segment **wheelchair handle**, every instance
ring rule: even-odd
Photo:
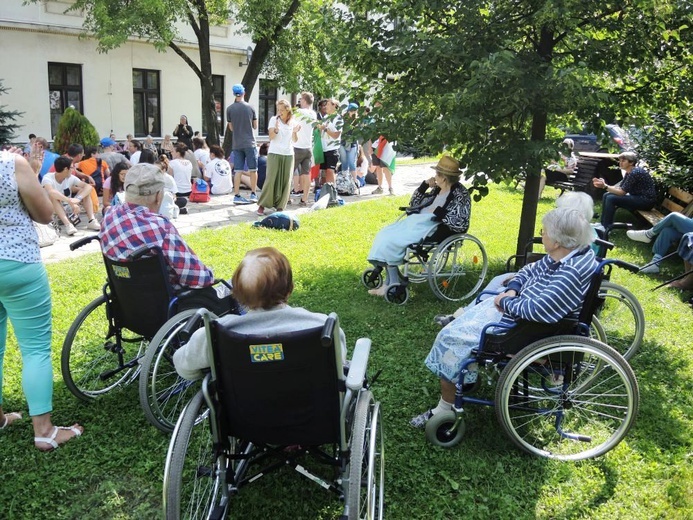
[[[69,244],[69,250],[73,251],[81,247],[82,247],[90,242],[99,238],[98,234],[93,234],[95,235],[90,235],[79,239]]]
[[[640,270],[640,266],[631,263],[616,259],[606,259],[601,261],[599,265],[599,269],[602,270],[606,265],[610,265],[612,264],[629,271],[637,274]]]
[[[325,324],[322,330],[321,337],[321,343],[324,347],[330,345],[334,336],[334,332],[336,321],[332,316],[329,316],[325,323]]]
[[[198,310],[188,320],[184,326],[179,333],[183,340],[187,342],[192,335],[198,328],[199,321],[203,319],[204,313],[209,312],[203,308]]]
[[[128,255],[129,260],[134,260],[138,259],[148,253],[161,254],[161,249],[157,246],[143,245]]]
[[[597,237],[594,241],[594,245],[595,244],[606,249],[606,250],[610,250],[614,248],[616,246],[611,242],[598,238]]]

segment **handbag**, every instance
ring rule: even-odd
[[[55,243],[58,239],[58,234],[53,224],[41,224],[33,221],[33,224],[37,234],[39,247],[44,247],[49,246]]]

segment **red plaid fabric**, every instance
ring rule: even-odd
[[[159,246],[163,252],[172,285],[176,288],[200,288],[212,285],[214,281],[213,272],[203,264],[184,241],[173,224],[164,217],[143,206],[124,203],[110,208],[104,217],[99,235],[102,251],[110,259],[121,261],[138,248],[144,246]]]

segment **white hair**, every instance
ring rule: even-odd
[[[558,198],[556,202],[556,208],[560,208],[573,209],[579,212],[589,222],[591,221],[594,215],[594,205],[593,200],[587,193],[583,192],[570,191],[565,193]]]
[[[578,210],[569,208],[558,208],[551,211],[544,216],[542,220],[542,224],[544,232],[550,239],[556,242],[561,246],[571,250],[578,249],[589,246],[593,240],[593,234],[590,224]]]

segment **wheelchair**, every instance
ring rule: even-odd
[[[391,285],[385,295],[386,301],[402,305],[409,300],[409,283],[428,283],[437,298],[446,301],[460,301],[471,297],[478,291],[484,281],[488,267],[488,258],[484,247],[480,240],[470,234],[464,233],[453,234],[446,226],[440,225],[431,235],[407,247],[401,278],[402,282]],[[383,265],[365,269],[361,277],[362,284],[368,289],[379,288],[383,283]]]
[[[516,446],[533,455],[560,460],[578,460],[597,457],[614,448],[626,435],[634,423],[639,408],[639,391],[636,377],[624,357],[605,343],[590,337],[593,321],[598,332],[602,329],[595,314],[602,302],[601,280],[613,265],[637,272],[638,267],[618,260],[601,260],[593,276],[578,320],[567,319],[555,324],[521,322],[510,326],[493,323],[483,329],[479,346],[464,363],[456,385],[455,403],[452,410],[433,415],[426,425],[426,437],[433,444],[448,448],[459,443],[465,432],[463,413],[465,404],[492,406],[503,430]],[[497,377],[494,399],[490,400],[470,396],[479,386],[484,373],[489,384]]]
[[[140,378],[140,401],[147,419],[162,431],[172,431],[176,419],[185,404],[197,392],[197,388],[176,376],[172,377],[167,356],[185,340],[178,332],[199,307],[210,304],[191,289],[174,290],[169,281],[164,260],[158,248],[143,247],[132,253],[126,261],[115,261],[103,256],[108,278],[102,289],[102,294],[86,306],[73,321],[64,340],[61,356],[61,372],[66,385],[73,395],[83,401],[89,402],[118,387],[132,383]],[[73,250],[98,239],[98,235],[91,235],[73,242],[69,247]],[[234,300],[229,296],[230,306],[229,312],[241,313]]]
[[[166,458],[163,485],[163,506],[167,520],[195,518],[225,518],[229,514],[231,498],[244,486],[280,468],[291,468],[344,500],[343,519],[382,519],[384,491],[384,449],[380,405],[374,398],[366,374],[371,343],[366,337],[357,340],[346,377],[342,362],[338,316],[332,312],[323,326],[279,336],[237,334],[208,311],[202,308],[186,327],[196,328],[198,319],[203,319],[211,367],[202,382],[202,389],[185,408],[176,424]],[[326,465],[328,475],[319,474],[315,462]]]
[[[595,312],[595,317],[599,319],[593,322],[593,328],[600,326],[602,330],[593,332],[604,342],[619,352],[626,360],[630,360],[639,349],[644,337],[646,322],[643,309],[637,298],[626,288],[610,281],[610,270],[606,269],[600,288],[599,300],[600,304]],[[540,259],[545,254],[532,252],[532,245],[541,243],[541,237],[534,237],[525,247],[524,255],[512,255],[506,262],[506,273],[518,269],[526,264]],[[601,232],[595,241],[597,248],[597,256],[603,258],[615,246],[604,239],[605,234]]]

